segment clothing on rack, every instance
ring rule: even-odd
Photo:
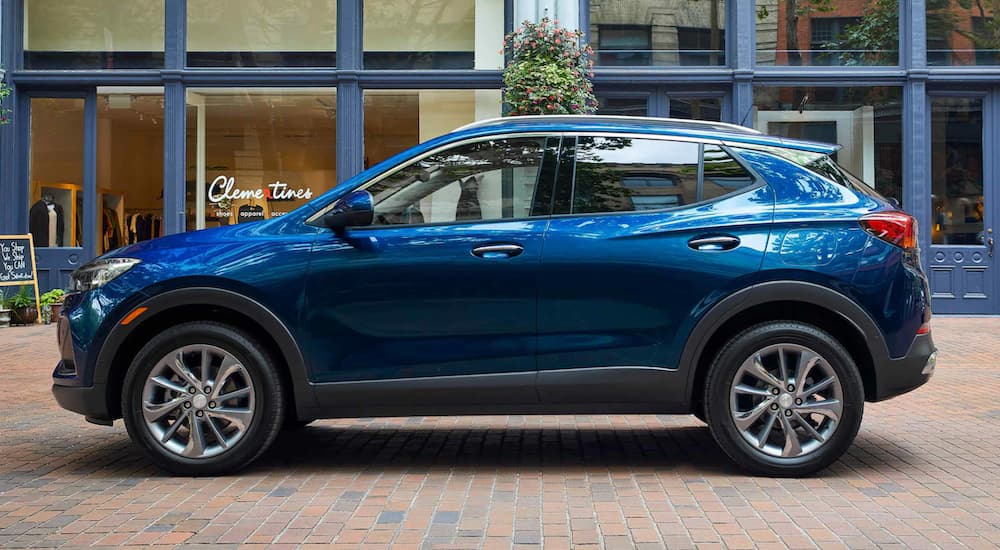
[[[116,211],[110,208],[104,208],[102,211],[102,227],[103,251],[106,252],[120,247],[126,245],[121,225],[121,221]]]
[[[127,244],[131,244],[159,237],[162,225],[160,216],[147,213],[135,213],[126,216],[125,223],[125,235]]]

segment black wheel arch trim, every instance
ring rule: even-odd
[[[879,379],[879,367],[892,361],[882,332],[871,316],[852,300],[836,290],[815,283],[783,280],[758,283],[731,294],[712,307],[698,322],[689,335],[681,355],[680,364],[687,367],[686,395],[692,404],[700,399],[694,395],[696,378],[705,347],[714,334],[728,321],[737,315],[753,307],[770,303],[794,301],[810,303],[837,314],[863,335],[875,369],[876,383]]]
[[[123,326],[117,318],[101,347],[96,359],[94,369],[94,386],[107,387],[113,365],[119,350],[128,337],[146,322],[158,314],[174,308],[195,305],[222,307],[239,312],[250,318],[275,341],[281,354],[279,358],[287,368],[292,387],[297,414],[316,406],[312,386],[309,382],[305,360],[301,350],[285,323],[269,309],[256,300],[234,291],[212,287],[190,287],[165,291],[140,302],[122,314],[126,315],[138,307],[148,308],[135,322]]]

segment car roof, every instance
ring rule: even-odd
[[[840,145],[791,139],[766,135],[754,129],[729,123],[699,120],[605,115],[528,115],[494,118],[475,122],[456,129],[455,133],[481,134],[494,133],[499,130],[521,131],[555,131],[566,132],[587,131],[641,133],[713,139],[733,144],[744,144],[782,147],[830,154],[840,149]]]

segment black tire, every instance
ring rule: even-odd
[[[312,420],[300,420],[296,418],[290,414],[288,414],[285,419],[284,424],[282,429],[286,431],[297,431],[303,429],[309,425],[314,421]]]
[[[695,405],[694,409],[691,414],[695,417],[702,422],[707,424],[707,419],[704,406],[701,402]]]
[[[159,333],[144,346],[132,361],[124,381],[122,395],[122,408],[125,425],[131,439],[144,450],[155,465],[174,474],[199,476],[204,475],[220,475],[233,473],[249,465],[271,445],[283,426],[287,404],[281,378],[269,353],[250,336],[237,328],[216,322],[198,321],[173,326]],[[231,354],[242,364],[253,383],[254,413],[242,437],[231,447],[214,456],[199,458],[189,458],[168,450],[157,441],[144,420],[142,410],[143,388],[149,375],[158,362],[169,353],[183,346],[201,344],[215,346]]]
[[[753,474],[776,477],[793,477],[809,475],[825,468],[840,458],[854,441],[862,420],[864,403],[863,383],[856,365],[847,350],[829,334],[813,326],[798,322],[782,322],[759,324],[737,335],[722,348],[711,365],[706,384],[704,399],[707,422],[714,437],[725,453],[744,470]],[[818,448],[796,457],[776,457],[759,450],[742,436],[732,416],[730,394],[734,380],[743,362],[758,351],[775,344],[787,344],[803,346],[820,355],[835,373],[841,385],[842,412],[835,430]]]

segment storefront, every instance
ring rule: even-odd
[[[112,6],[104,0],[3,0],[0,54],[14,93],[8,101],[14,124],[0,129],[0,233],[34,233],[43,286],[64,286],[69,273],[89,258],[120,245],[161,235],[278,216],[382,159],[468,122],[501,115],[501,40],[517,20],[551,15],[564,26],[584,28],[596,52],[596,85],[602,113],[722,120],[752,126],[770,133],[842,143],[837,160],[917,216],[937,313],[1000,313],[1000,275],[993,263],[993,229],[1000,209],[992,151],[1000,144],[1000,23],[993,18],[993,1],[967,4],[958,0],[758,0],[754,3],[719,0],[407,0],[133,0]]]

